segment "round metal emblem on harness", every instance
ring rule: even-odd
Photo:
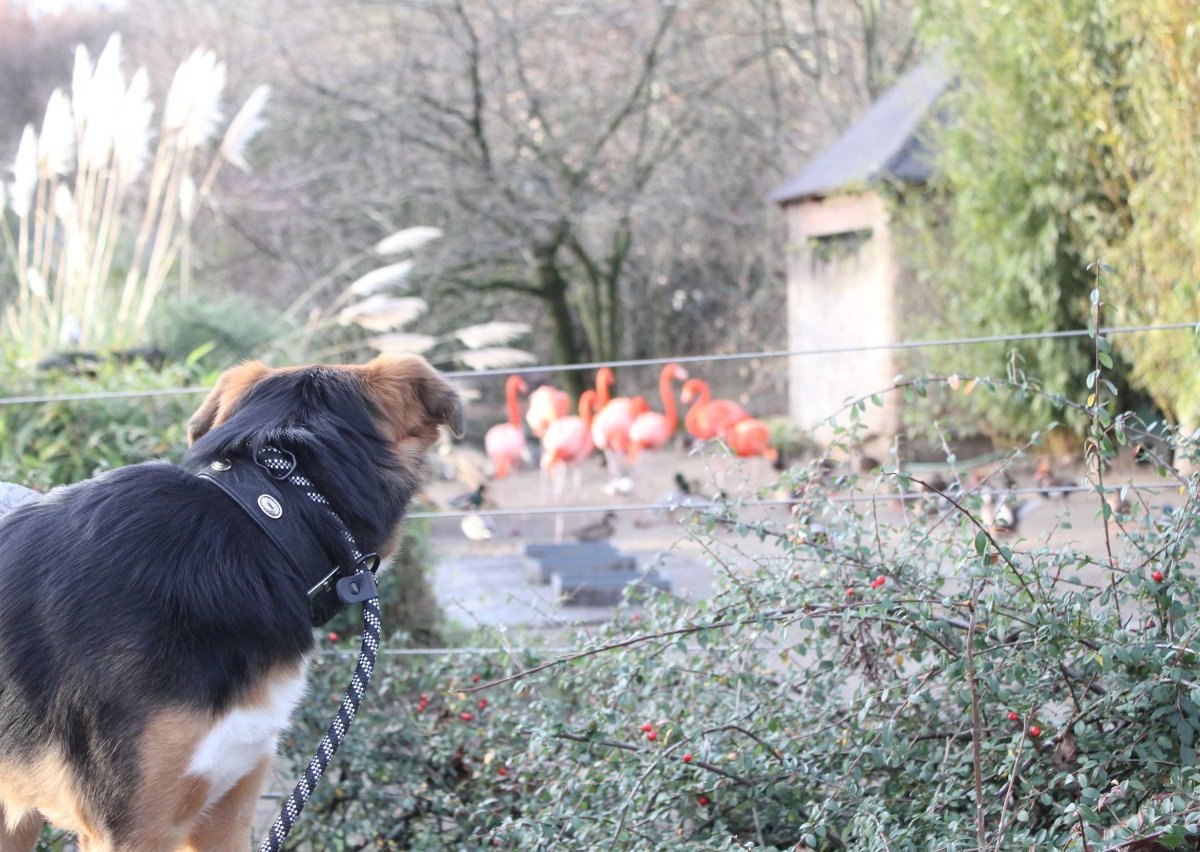
[[[216,460],[211,462],[210,466],[213,470],[220,471],[227,471],[231,468],[229,462],[222,460]]]
[[[281,517],[283,513],[283,508],[277,499],[267,494],[263,494],[258,497],[257,502],[260,509],[269,517],[273,519],[277,519]]]

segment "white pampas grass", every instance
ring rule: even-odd
[[[71,191],[65,184],[58,184],[55,189],[53,204],[54,213],[58,220],[69,223],[73,221],[75,217],[75,208],[74,199]]]
[[[227,70],[212,51],[196,50],[177,69],[157,129],[148,73],[141,68],[126,81],[121,37],[113,35],[95,61],[83,46],[76,48],[69,96],[60,88],[49,97],[40,131],[26,127],[13,162],[13,183],[0,186],[0,210],[7,203],[19,220],[11,233],[0,234],[0,248],[19,285],[16,299],[0,308],[0,335],[20,347],[20,358],[35,361],[63,343],[95,348],[144,342],[149,315],[163,292],[187,280],[189,229],[225,162],[247,170],[245,148],[262,124],[260,116],[269,90],[256,88],[222,136],[220,153],[209,147],[218,132]],[[367,322],[399,322],[405,318],[394,305],[390,317],[377,306]],[[419,315],[423,307],[408,306],[408,314]],[[151,158],[154,135],[160,140]]]
[[[376,269],[363,275],[349,285],[348,292],[358,296],[369,296],[377,293],[392,286],[404,283],[410,273],[415,266],[415,260],[406,260],[401,262]]]
[[[76,46],[74,54],[74,62],[72,80],[72,100],[75,107],[76,116],[83,114],[83,105],[87,102],[92,74],[92,67],[87,47],[81,44]]]
[[[45,280],[40,272],[37,268],[31,267],[26,271],[26,280],[27,286],[31,294],[44,301],[48,295],[48,291]]]
[[[213,137],[222,118],[221,97],[226,81],[226,69],[224,63],[219,62],[214,51],[198,48],[177,70],[168,93],[164,113],[164,128],[178,132],[178,148],[200,147]]]
[[[185,222],[190,222],[195,214],[196,208],[197,193],[195,181],[190,175],[185,175],[181,182],[179,189],[179,208],[181,216]]]
[[[468,368],[474,370],[482,370],[501,369],[532,364],[537,362],[536,356],[526,351],[504,347],[495,347],[461,352],[457,355]]]
[[[40,173],[44,175],[65,175],[73,168],[75,156],[75,125],[69,100],[62,90],[55,88],[48,101],[38,142],[38,158]]]
[[[116,163],[123,181],[132,182],[141,175],[149,156],[152,120],[154,108],[149,96],[149,76],[143,67],[135,73],[122,97],[118,112],[114,134],[114,151]]]
[[[76,53],[76,62],[83,61],[83,69],[77,68],[73,88],[73,105],[75,116],[83,127],[78,140],[78,158],[81,169],[98,168],[106,164],[113,149],[121,103],[126,90],[124,75],[121,69],[122,53],[120,35],[114,34],[107,42],[85,83],[82,78],[90,68],[86,51]]]
[[[442,237],[444,232],[439,228],[427,226],[414,226],[397,232],[381,240],[374,248],[375,252],[382,255],[392,255],[407,252],[415,252],[427,244]]]
[[[429,309],[425,300],[416,297],[396,298],[376,295],[342,310],[338,315],[338,324],[345,325],[355,323],[368,330],[381,332],[400,328],[421,316]]]
[[[32,125],[27,125],[22,133],[13,167],[14,179],[11,186],[12,199],[11,206],[14,212],[21,218],[26,218],[29,213],[38,179],[37,166],[37,135]]]
[[[429,335],[414,333],[391,333],[376,336],[367,340],[367,344],[382,354],[415,354],[422,355],[434,346],[438,342],[437,338]]]
[[[227,161],[245,173],[249,173],[251,169],[244,157],[245,148],[266,123],[261,114],[270,95],[270,86],[264,84],[257,87],[251,94],[230,123],[223,138],[220,150]]]
[[[470,349],[480,349],[493,346],[502,346],[530,333],[532,327],[527,323],[496,321],[467,327],[455,331],[454,335]]]

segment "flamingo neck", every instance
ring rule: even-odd
[[[676,429],[678,424],[678,415],[671,386],[672,377],[674,372],[673,365],[667,365],[660,374],[659,388],[663,406],[663,411],[667,421],[669,431],[673,433]]]
[[[580,395],[578,406],[578,412],[587,427],[590,429],[597,396],[596,392],[592,390],[586,390]]]
[[[520,429],[520,418],[519,405],[517,397],[520,383],[520,378],[516,376],[510,376],[506,383],[506,399],[509,424]]]
[[[689,410],[695,410],[708,403],[711,399],[711,391],[706,381],[698,379],[693,379],[689,383],[697,395]]]
[[[597,409],[602,409],[610,402],[610,388],[614,381],[614,376],[610,368],[604,367],[599,370],[596,377],[596,390],[595,403]]]

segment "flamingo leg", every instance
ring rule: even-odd
[[[553,499],[556,506],[561,508],[565,489],[566,473],[565,466],[561,464],[556,464],[551,473],[553,492]],[[562,543],[565,530],[564,515],[558,511],[555,515],[555,543]]]

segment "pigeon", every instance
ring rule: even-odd
[[[467,538],[473,541],[485,541],[493,538],[494,528],[490,520],[486,517],[474,511],[471,511],[460,520],[460,529]]]

